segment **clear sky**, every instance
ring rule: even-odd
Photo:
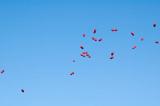
[[[0,0],[0,68],[5,69],[5,73],[0,76],[0,106],[160,106],[160,45],[153,44],[155,40],[160,40],[160,0],[116,0],[67,0],[16,0]],[[92,56],[92,59],[83,58],[79,55],[81,51],[79,47],[82,44]],[[96,37],[101,37],[105,40],[100,43],[96,43],[91,40],[93,27],[97,29]],[[110,52],[114,51],[116,56],[114,60],[109,60],[108,57]],[[119,29],[118,33],[113,33],[109,30],[114,27]],[[68,73],[74,71],[76,76],[69,76]],[[157,27],[153,29],[152,25],[155,21],[157,23]],[[130,34],[132,30],[136,34],[134,38]],[[137,45],[137,49],[133,50],[130,48],[134,45]],[[23,95],[20,91],[21,87],[26,91]],[[80,36],[84,33],[88,34],[86,38]],[[140,37],[144,37],[144,41],[140,42]],[[73,59],[75,59],[76,63],[72,63]]]

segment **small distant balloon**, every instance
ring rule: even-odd
[[[93,34],[96,34],[97,30],[95,29],[93,29]]]
[[[132,34],[130,35],[135,36],[135,33],[133,32],[130,33]]]
[[[86,34],[82,34],[83,37],[86,37]]]
[[[3,68],[0,72],[2,74],[5,72]]]
[[[140,41],[144,41],[144,38],[142,37],[141,36]]]
[[[137,47],[135,44],[132,48],[132,49],[136,49]]]
[[[75,75],[75,72],[72,72],[68,75],[72,76]]]
[[[112,28],[111,31],[113,32],[117,32],[119,30],[115,28]]]
[[[157,26],[155,22],[153,25],[154,28]]]
[[[25,92],[24,89],[21,89],[21,92],[24,93]]]

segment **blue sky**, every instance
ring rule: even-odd
[[[76,1],[70,0],[66,1],[44,0],[0,0],[0,49],[0,68],[5,70],[5,74],[0,76],[0,101],[2,106],[160,106],[160,55],[160,46],[153,43],[156,40],[160,40],[160,17],[159,13],[160,9],[160,0],[131,0],[133,1],[125,0],[118,1],[106,0],[82,0]],[[91,59],[83,58],[79,55],[81,51],[78,46],[83,45],[93,57]],[[96,37],[101,37],[105,40],[100,43],[96,43],[89,39],[93,36],[92,32],[93,28],[97,29]],[[112,61],[108,59],[109,53],[113,51],[115,52],[116,58]],[[118,33],[113,33],[109,30],[114,27],[119,29]],[[68,73],[74,71],[76,76],[69,76]],[[131,47],[137,44],[137,49],[132,51]],[[130,32],[135,31],[135,37],[131,37]],[[87,38],[81,38],[83,33],[87,33]],[[154,29],[152,25],[155,21],[158,26]],[[25,89],[25,93],[23,95],[20,91],[21,88]],[[144,42],[139,41],[140,37],[144,37]],[[72,63],[73,58],[76,62]]]

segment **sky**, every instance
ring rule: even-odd
[[[1,106],[159,106],[160,104],[160,53],[160,45],[154,44],[155,40],[160,40],[160,1],[158,0],[86,0],[66,0],[68,1],[60,0],[1,0],[0,5],[0,69],[4,69],[5,73],[0,76],[0,102]],[[90,59],[81,57],[80,54],[82,51],[78,46],[83,45],[87,51],[91,54],[92,58]],[[92,35],[103,39],[103,42],[98,43],[91,40]],[[112,60],[108,59],[110,52],[114,52],[116,57]],[[115,33],[109,31],[114,27],[118,29],[119,31]],[[98,30],[95,36],[92,32],[95,27]],[[76,73],[73,77],[68,74],[73,71]],[[158,23],[156,28],[151,27],[153,23]],[[130,34],[131,31],[135,32],[135,36],[133,38]],[[134,45],[138,45],[135,50],[130,49]],[[25,90],[25,94],[20,92],[21,88]],[[139,39],[144,36],[144,40],[142,43]],[[84,32],[86,34],[86,38],[81,37]],[[77,61],[74,63],[71,61],[73,60]]]

